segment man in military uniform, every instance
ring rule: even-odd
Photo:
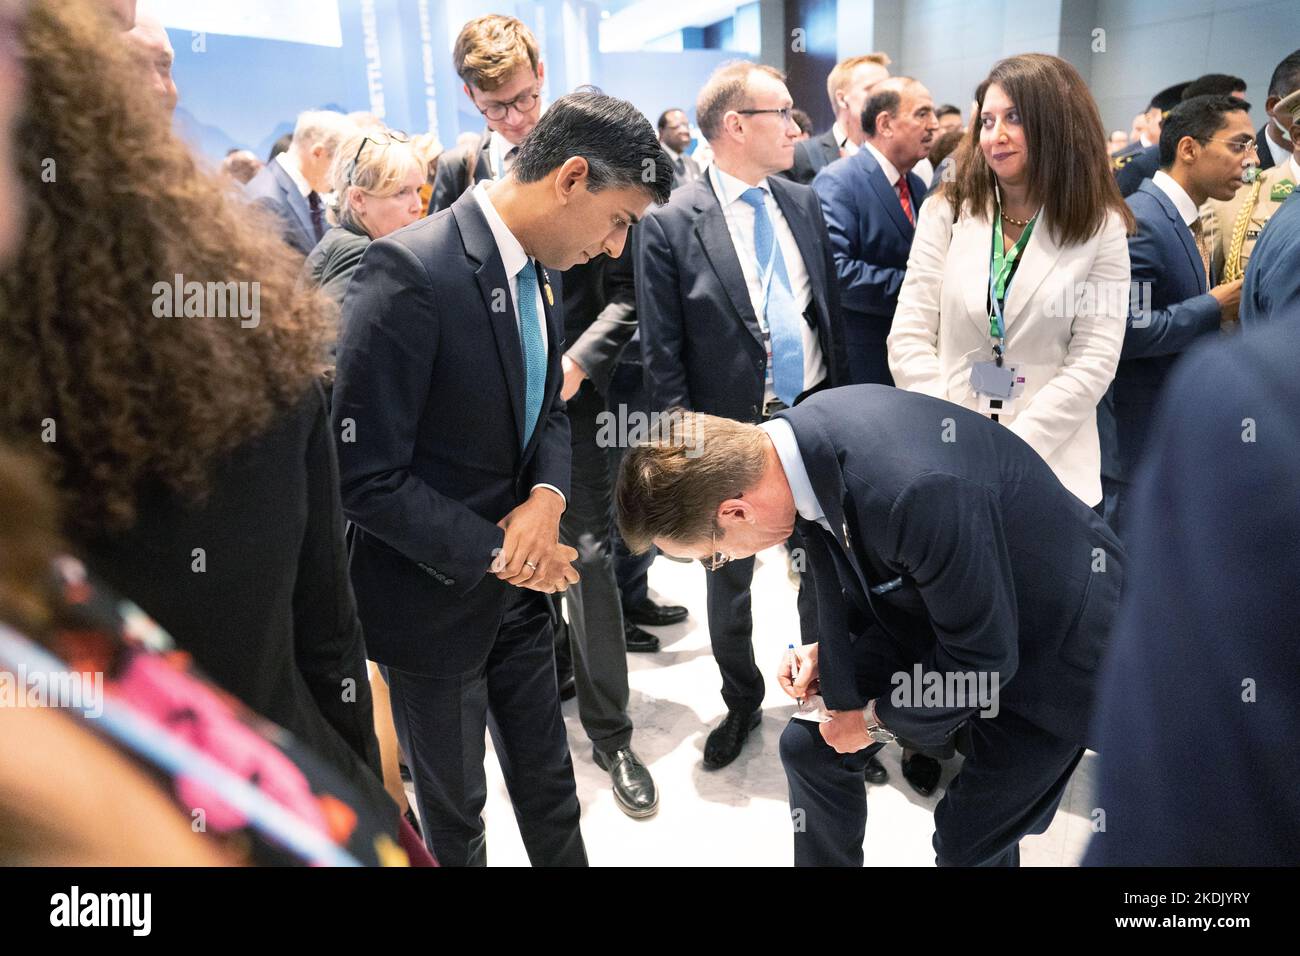
[[[1242,186],[1231,200],[1224,201],[1209,199],[1200,210],[1204,234],[1209,244],[1214,274],[1222,277],[1222,281],[1230,281],[1244,277],[1248,259],[1261,232],[1281,203],[1291,195],[1300,179],[1300,161],[1293,154],[1285,163],[1260,171],[1254,182]],[[1273,116],[1290,118],[1289,135],[1293,138],[1300,134],[1300,87],[1290,92],[1278,104]]]
[[[1173,85],[1157,93],[1149,103],[1145,113],[1145,127],[1138,139],[1111,155],[1112,169],[1121,185],[1121,190],[1125,196],[1139,185],[1143,179],[1153,176],[1158,166],[1158,145],[1164,116],[1180,102],[1183,90],[1189,85],[1189,81]],[[1131,188],[1125,191],[1123,174],[1137,177]],[[1140,176],[1136,170],[1125,170],[1135,159],[1141,167]]]

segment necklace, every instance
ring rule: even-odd
[[[1003,220],[1019,227],[1025,227],[1035,217],[1031,216],[1029,219],[1023,220],[1017,219],[1002,211],[1002,216]]]

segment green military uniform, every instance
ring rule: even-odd
[[[1232,199],[1225,201],[1209,200],[1200,208],[1203,230],[1210,248],[1213,273],[1221,283],[1243,278],[1250,254],[1262,230],[1282,202],[1289,197],[1300,182],[1300,160],[1293,156],[1289,162],[1264,170],[1254,183],[1242,186]],[[1300,119],[1300,89],[1281,100],[1279,108]]]

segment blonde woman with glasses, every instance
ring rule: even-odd
[[[352,275],[371,241],[388,235],[420,218],[424,209],[420,191],[426,182],[426,165],[405,134],[395,131],[368,130],[345,141],[336,152],[329,178],[338,200],[334,225],[311,252],[304,266],[304,275],[341,306]]]

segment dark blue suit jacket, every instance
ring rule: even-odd
[[[723,211],[707,176],[674,191],[669,203],[651,211],[635,231],[635,288],[646,380],[652,408],[663,410],[675,406],[744,421],[758,420],[763,402],[766,359],[763,337]],[[831,387],[847,381],[838,291],[826,229],[815,193],[809,188],[772,175],[766,182],[792,231],[810,277],[813,313]]]
[[[1145,446],[1154,405],[1166,378],[1182,352],[1198,338],[1218,331],[1222,312],[1215,298],[1208,294],[1203,264],[1190,229],[1185,225],[1172,200],[1149,179],[1126,200],[1137,221],[1138,231],[1128,239],[1132,288],[1127,329],[1116,376],[1099,408],[1099,431],[1102,447],[1102,475],[1127,482]]]
[[[1103,865],[1300,865],[1300,696],[1297,692],[1300,553],[1300,382],[1295,373],[1295,356],[1300,353],[1300,323],[1286,322],[1220,342],[1198,345],[1173,372],[1157,415],[1149,454],[1140,468],[1130,504],[1129,578],[1100,687],[1097,734],[1101,757],[1097,806],[1105,809],[1106,830],[1094,836],[1084,863]]]
[[[844,315],[847,357],[852,381],[856,384],[894,384],[889,370],[886,344],[916,227],[905,216],[898,195],[871,152],[864,147],[855,155],[836,160],[818,173],[812,184],[820,200],[831,243]],[[909,171],[907,179],[916,216],[928,185]]]
[[[1116,180],[1122,196],[1126,198],[1138,191],[1144,180],[1151,178],[1159,168],[1159,144],[1141,148],[1140,143],[1125,149],[1115,155],[1133,155],[1131,159],[1115,172]]]
[[[282,224],[282,235],[286,242],[304,255],[308,255],[317,244],[310,206],[287,171],[276,161],[272,161],[262,168],[254,178],[248,182],[244,188],[246,197],[276,214]]]
[[[1300,320],[1300,204],[1293,193],[1270,218],[1251,253],[1243,286],[1239,317],[1243,329],[1250,329],[1270,319],[1286,318],[1292,320]]]
[[[875,384],[822,392],[780,415],[792,426],[815,493],[833,533],[802,519],[819,612],[819,668],[823,698],[832,709],[857,709],[876,696],[878,715],[887,728],[917,744],[940,745],[972,714],[973,708],[894,705],[890,678],[920,662],[926,672],[995,672],[1000,675],[1000,705],[1064,740],[1084,743],[1092,709],[1094,683],[1124,578],[1124,555],[1118,540],[1101,518],[1066,489],[1037,453],[1011,431],[974,412],[928,396]]]
[[[345,514],[351,522],[350,568],[370,659],[416,673],[447,676],[473,671],[486,660],[512,588],[487,572],[505,533],[495,523],[528,498],[534,484],[548,483],[570,494],[570,435],[560,391],[563,331],[558,308],[546,307],[549,344],[545,397],[534,433],[522,453],[525,372],[520,337],[501,256],[476,198],[469,192],[447,209],[371,244],[353,277],[344,302],[333,410]]]

